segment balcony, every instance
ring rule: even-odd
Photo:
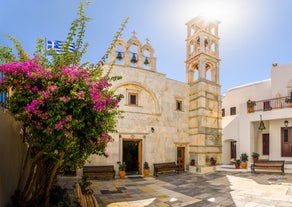
[[[9,107],[8,104],[6,104],[1,101],[0,102],[0,109],[7,110],[8,110]]]
[[[281,97],[270,99],[261,100],[257,101],[249,101],[249,103],[247,103],[247,109],[248,113],[252,113],[256,111],[267,111],[279,109],[288,108],[292,107],[292,102],[286,101],[288,100],[292,100],[290,96],[284,96],[286,97]]]

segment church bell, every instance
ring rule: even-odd
[[[115,57],[119,60],[122,60],[123,59],[122,54],[122,52],[118,52],[117,55],[117,57]]]
[[[131,59],[132,64],[133,63],[137,63],[137,61],[136,54],[134,52]]]

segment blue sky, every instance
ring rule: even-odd
[[[86,8],[86,15],[92,18],[88,24],[85,41],[89,43],[89,49],[83,60],[95,63],[100,60],[113,38],[117,30],[126,17],[130,18],[122,37],[127,40],[132,36],[132,31],[136,30],[138,39],[144,44],[147,37],[154,49],[157,60],[157,71],[166,74],[168,78],[184,82],[186,78],[185,68],[186,44],[186,22],[199,15],[209,16],[218,19],[221,23],[219,28],[220,42],[220,80],[222,88],[222,93],[233,87],[270,78],[271,63],[287,64],[292,62],[292,0],[286,0],[153,0],[125,0],[121,1],[113,0],[92,0],[93,3]],[[46,38],[50,40],[62,40],[66,38],[71,23],[77,16],[79,0],[8,0],[1,2],[0,23],[0,34],[9,34],[20,40],[25,50],[33,55],[37,38]],[[12,46],[11,42],[4,37],[0,35],[0,44],[7,46]]]

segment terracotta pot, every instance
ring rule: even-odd
[[[238,169],[240,168],[240,164],[235,164],[235,168]]]
[[[254,107],[248,107],[248,113],[253,113],[254,111]]]
[[[190,164],[190,166],[195,166],[195,161],[191,161]]]
[[[258,157],[254,157],[253,160],[254,161],[258,161],[259,158]]]
[[[247,167],[247,162],[243,162],[245,161],[241,162],[241,167],[242,169],[246,169]]]
[[[150,176],[149,175],[149,169],[144,169],[144,177]]]
[[[126,174],[126,172],[124,171],[119,171],[119,173],[120,179],[124,179]]]

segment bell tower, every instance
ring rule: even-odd
[[[221,163],[222,146],[221,139],[222,134],[221,119],[221,88],[219,78],[219,65],[220,61],[219,56],[219,47],[218,26],[220,22],[216,20],[209,20],[204,17],[200,16],[191,20],[187,23],[186,56],[186,80],[190,87],[189,102],[189,133],[190,143],[189,147],[190,159],[196,159],[197,172],[202,173],[210,172],[215,170],[215,166],[212,165],[211,158],[215,159],[217,163]]]

